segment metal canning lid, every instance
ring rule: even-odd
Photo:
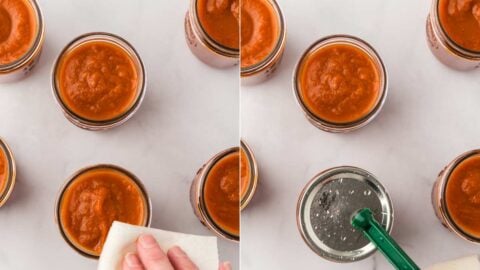
[[[371,255],[376,249],[373,243],[370,243],[361,231],[355,229],[351,224],[351,219],[356,212],[363,208],[370,208],[378,222],[390,233],[393,222],[393,207],[390,199],[385,189],[373,175],[363,169],[347,166],[342,166],[329,169],[318,174],[309,182],[300,195],[297,207],[297,225],[304,240],[311,249],[323,258],[336,262],[351,262],[361,260]]]
[[[0,207],[4,205],[6,203],[10,196],[14,188],[16,180],[16,165],[14,157],[12,152],[6,143],[1,137],[0,139],[0,151],[1,153],[2,151],[5,156],[7,163],[7,168],[6,181],[5,186],[1,189],[0,190]]]
[[[299,105],[302,109],[307,119],[316,127],[329,132],[347,132],[355,130],[365,126],[373,120],[380,112],[385,102],[388,91],[388,74],[385,66],[379,55],[373,47],[365,41],[356,37],[348,35],[331,35],[321,39],[312,44],[303,54],[299,60],[294,70],[293,77],[293,87],[294,95]],[[376,66],[380,79],[380,93],[376,102],[371,111],[363,117],[353,122],[345,123],[336,123],[327,121],[320,118],[310,111],[303,101],[300,93],[299,76],[305,62],[307,58],[321,48],[334,44],[345,44],[354,46],[367,54],[372,60]]]
[[[433,29],[436,35],[440,37],[440,41],[446,46],[449,52],[459,57],[474,61],[480,61],[480,51],[474,51],[464,48],[451,39],[445,30],[440,20],[439,11],[439,6],[440,0],[433,0],[432,3],[430,15],[434,26]]]
[[[37,28],[36,35],[35,39],[30,49],[19,59],[11,63],[4,65],[0,65],[0,75],[5,73],[6,74],[21,68],[25,65],[31,62],[31,60],[39,54],[41,50],[44,41],[45,31],[45,26],[43,16],[40,8],[36,0],[26,0],[31,6],[36,16],[36,24]]]
[[[252,76],[260,72],[269,67],[279,60],[283,53],[285,47],[286,41],[286,25],[284,16],[282,11],[276,0],[267,0],[272,6],[276,14],[278,20],[279,30],[279,34],[278,38],[277,43],[270,54],[264,59],[258,63],[254,65],[241,68],[241,76],[244,77]]]
[[[195,35],[196,35],[198,40],[205,46],[216,53],[223,56],[231,58],[239,58],[240,54],[239,49],[235,49],[227,47],[219,43],[212,38],[205,30],[200,21],[198,15],[198,11],[197,6],[198,0],[191,0],[190,5],[190,10],[189,14],[190,18],[189,18],[194,30]]]
[[[252,150],[251,149],[246,143],[245,141],[241,140],[241,147],[242,151],[244,151],[248,160],[249,169],[250,177],[247,189],[244,196],[241,197],[241,210],[242,210],[246,207],[253,197],[254,193],[255,195],[256,188],[258,184],[258,168],[256,160]]]
[[[223,238],[231,241],[238,242],[241,236],[232,234],[228,232],[218,225],[210,215],[207,209],[206,204],[204,198],[204,191],[205,185],[208,175],[210,171],[217,162],[228,155],[239,151],[239,147],[232,147],[225,150],[212,157],[202,169],[199,178],[199,182],[196,186],[195,192],[198,199],[198,210],[203,220],[202,220],[206,227],[212,231],[217,235]]]
[[[93,254],[79,245],[69,238],[67,234],[64,230],[61,220],[61,206],[64,194],[67,188],[82,174],[89,171],[102,168],[111,169],[119,172],[125,175],[131,179],[136,185],[139,189],[142,195],[145,205],[145,213],[144,222],[142,226],[150,227],[151,222],[152,218],[152,207],[151,200],[145,187],[139,179],[134,174],[123,168],[115,165],[109,164],[99,164],[87,167],[86,167],[79,170],[72,175],[68,179],[64,185],[60,190],[56,199],[54,212],[55,214],[55,221],[64,240],[77,252],[81,255],[93,259],[98,259],[100,256]]]
[[[480,239],[476,238],[465,232],[457,225],[450,215],[447,205],[446,198],[446,192],[447,186],[450,176],[457,166],[467,159],[473,156],[480,155],[480,149],[475,149],[462,154],[453,160],[445,169],[441,174],[441,178],[439,180],[438,190],[440,193],[438,198],[439,200],[440,214],[441,214],[446,226],[457,235],[463,239],[475,243],[480,243]]]
[[[53,94],[57,103],[61,108],[66,118],[78,127],[89,130],[106,130],[123,124],[133,116],[139,108],[145,96],[147,78],[144,65],[139,55],[132,45],[122,38],[114,34],[102,32],[93,32],[79,36],[65,46],[57,58],[53,67],[51,77],[51,81]],[[97,121],[84,118],[78,115],[69,108],[63,101],[60,95],[57,80],[57,74],[60,63],[64,56],[79,46],[92,41],[104,41],[116,45],[125,51],[130,57],[135,66],[139,80],[138,79],[137,94],[135,100],[129,109],[124,113],[113,119],[102,121]]]

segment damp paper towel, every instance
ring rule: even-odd
[[[451,261],[438,264],[435,265],[427,268],[424,270],[480,270],[480,256],[469,256],[471,257],[467,257]]]
[[[124,256],[130,252],[136,252],[136,241],[141,234],[150,234],[154,236],[164,251],[175,245],[180,246],[188,255],[193,262],[198,266],[199,270],[214,270],[218,269],[219,262],[217,244],[217,238],[204,236],[191,235],[154,229],[131,225],[115,221],[110,229],[100,257],[97,270],[121,270]]]

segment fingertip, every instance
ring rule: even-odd
[[[132,253],[127,253],[124,258],[123,265],[123,270],[143,270],[143,266],[139,258],[136,254]]]
[[[223,262],[221,265],[220,270],[230,270],[232,269],[231,264],[231,263],[227,261],[228,262]]]

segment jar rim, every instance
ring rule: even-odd
[[[194,31],[193,32],[197,37],[200,42],[210,49],[219,54],[227,57],[234,58],[239,58],[240,53],[240,49],[230,48],[218,42],[213,38],[207,32],[200,21],[198,14],[198,0],[191,0],[190,5],[190,10],[189,14],[190,18],[190,22],[192,22]]]
[[[447,187],[450,177],[453,172],[457,167],[459,165],[466,160],[474,156],[480,156],[480,149],[476,149],[463,153],[458,156],[448,164],[442,176],[440,184],[440,189],[441,193],[440,196],[441,212],[445,219],[448,225],[454,232],[462,238],[468,241],[475,243],[480,244],[480,238],[472,236],[460,228],[451,216],[447,206],[446,197],[446,191]]]
[[[244,196],[241,197],[241,210],[243,210],[249,204],[253,197],[255,193],[256,189],[258,185],[258,165],[256,159],[252,150],[248,144],[243,140],[240,140],[240,146],[242,152],[243,150],[247,158],[249,166],[250,177],[248,185],[247,190],[244,195]]]
[[[36,21],[36,28],[35,38],[28,51],[18,59],[10,63],[4,64],[0,64],[0,74],[4,73],[8,73],[23,67],[27,63],[35,57],[40,51],[44,40],[45,32],[45,25],[43,15],[37,0],[26,0],[33,10],[35,15]]]
[[[337,34],[324,37],[316,41],[305,50],[296,65],[293,75],[293,90],[297,103],[302,109],[305,115],[316,127],[328,132],[347,132],[355,130],[365,126],[373,120],[379,113],[383,107],[388,93],[388,75],[387,70],[378,52],[368,43],[362,39],[354,36],[342,34]],[[366,53],[374,63],[379,73],[380,84],[379,89],[380,92],[374,105],[369,112],[357,120],[345,123],[337,123],[325,120],[316,115],[306,106],[300,93],[299,77],[302,69],[306,61],[311,54],[324,47],[330,46],[335,44],[345,44],[356,47]]]
[[[245,67],[241,67],[241,77],[246,77],[251,76],[258,73],[267,68],[279,58],[282,54],[285,47],[286,41],[286,22],[282,10],[276,0],[265,0],[271,5],[275,13],[277,18],[277,22],[279,26],[279,31],[277,41],[275,46],[271,52],[266,57],[256,64]]]
[[[205,164],[199,177],[199,183],[197,186],[197,194],[199,197],[199,206],[198,208],[201,214],[204,218],[207,228],[209,228],[216,234],[226,239],[234,242],[238,242],[240,237],[239,235],[235,235],[225,230],[219,225],[215,221],[211,216],[206,206],[204,191],[205,185],[210,171],[214,166],[219,161],[223,158],[240,150],[238,146],[226,149],[220,152],[214,156]],[[239,214],[240,212],[240,204],[239,206]]]
[[[6,181],[5,186],[4,184],[3,190],[0,190],[0,207],[4,205],[8,200],[13,191],[16,181],[16,164],[14,156],[12,151],[6,142],[0,136],[0,150],[5,156],[7,163],[8,167],[8,171],[5,179]]]
[[[64,47],[58,56],[53,66],[51,74],[51,81],[52,91],[57,104],[59,105],[67,119],[78,127],[89,130],[102,130],[112,128],[121,125],[131,118],[139,108],[145,96],[147,78],[145,66],[140,56],[134,47],[125,39],[115,34],[104,32],[89,32],[81,35],[75,38]],[[97,41],[100,41],[109,43],[119,47],[129,56],[134,63],[139,79],[136,91],[136,95],[135,99],[127,110],[114,118],[105,120],[93,120],[83,117],[76,113],[66,105],[61,96],[60,92],[60,88],[58,84],[58,74],[61,62],[67,54],[84,44]]]
[[[55,220],[62,237],[69,246],[73,248],[76,252],[85,257],[93,259],[98,259],[99,255],[94,254],[81,246],[81,245],[75,242],[68,234],[62,223],[61,209],[64,195],[69,186],[77,180],[79,176],[90,171],[100,169],[110,169],[116,171],[125,175],[136,185],[140,192],[144,203],[145,211],[144,221],[141,226],[150,227],[152,219],[152,208],[151,199],[144,185],[138,177],[124,168],[117,165],[109,164],[97,164],[81,168],[68,177],[59,191],[57,197],[55,204]]]
[[[432,8],[431,16],[433,16],[433,26],[434,24],[433,31],[441,36],[442,40],[439,40],[447,46],[449,50],[463,58],[466,58],[472,60],[480,60],[480,51],[476,51],[465,48],[454,41],[448,34],[443,26],[439,16],[440,0],[432,0]]]

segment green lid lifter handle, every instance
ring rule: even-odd
[[[365,236],[374,244],[396,269],[401,270],[418,270],[420,269],[413,261],[400,247],[374,218],[370,209],[366,208],[357,212],[354,216],[351,222],[354,227],[362,230]]]

